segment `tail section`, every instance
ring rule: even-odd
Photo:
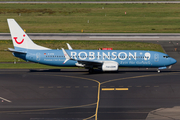
[[[10,30],[11,36],[15,50],[26,49],[41,50],[50,50],[49,48],[43,47],[36,44],[35,44],[23,30],[14,19],[7,19],[8,25]]]

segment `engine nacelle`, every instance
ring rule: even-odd
[[[105,61],[102,66],[102,71],[117,71],[118,69],[118,63],[114,61]]]

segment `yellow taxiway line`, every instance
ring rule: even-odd
[[[127,88],[103,88],[100,90],[104,91],[108,91],[121,90],[130,90]]]
[[[130,90],[127,88],[115,88],[115,90]]]

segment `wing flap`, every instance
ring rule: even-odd
[[[78,63],[92,65],[102,65],[104,63],[100,61],[95,61],[85,60],[76,60]]]

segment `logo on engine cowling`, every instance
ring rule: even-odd
[[[106,66],[106,68],[116,68],[116,66]]]

